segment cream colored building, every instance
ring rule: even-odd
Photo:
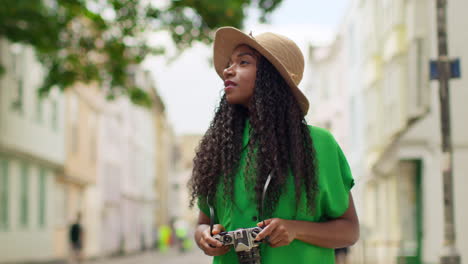
[[[0,79],[0,258],[0,262],[50,261],[57,258],[56,242],[54,235],[60,223],[57,218],[56,204],[60,202],[57,196],[56,179],[63,171],[65,160],[64,95],[56,89],[47,97],[40,100],[37,96],[37,90],[42,83],[42,79],[45,75],[43,67],[37,62],[32,47],[16,44],[12,44],[1,38],[0,43],[0,60],[6,71]]]
[[[310,46],[307,67],[309,71],[308,76],[308,81],[305,85],[305,92],[310,101],[311,106],[310,111],[306,117],[307,121],[311,125],[322,127],[332,132],[337,141],[344,150],[348,150],[349,132],[349,118],[350,114],[349,109],[349,91],[348,76],[344,74],[337,75],[336,73],[343,72],[347,63],[345,54],[346,50],[343,46],[345,43],[343,37],[340,33],[331,45],[324,47],[316,47]]]
[[[169,225],[174,215],[170,212],[176,205],[172,199],[171,194],[172,189],[171,182],[175,175],[175,171],[178,152],[176,145],[174,133],[168,119],[167,118],[164,104],[154,88],[152,95],[154,99],[153,114],[155,129],[155,146],[156,154],[155,161],[156,177],[153,185],[156,195],[155,225],[158,227],[162,225]]]
[[[415,1],[394,1],[379,9],[391,14],[393,23],[382,22],[384,30],[378,30],[389,34],[383,35],[382,64],[382,94],[377,97],[385,107],[380,115],[380,122],[375,125],[376,132],[372,134],[376,141],[387,142],[387,146],[375,143],[369,158],[369,164],[373,173],[369,178],[368,195],[376,194],[372,202],[366,206],[372,211],[387,207],[374,217],[369,217],[369,224],[376,230],[381,230],[370,239],[369,251],[377,252],[372,258],[380,263],[392,263],[396,257],[405,258],[423,263],[437,263],[442,253],[443,241],[443,218],[442,165],[439,107],[438,82],[429,82],[428,66],[429,60],[437,58],[436,11],[435,2]],[[466,186],[468,182],[464,176],[467,169],[468,151],[468,127],[464,122],[468,108],[463,99],[468,96],[467,90],[462,88],[468,85],[468,78],[451,81],[451,102],[452,138],[454,153],[454,166],[453,170],[456,231],[459,251],[463,262],[468,259],[468,229],[462,224],[467,215],[463,202],[467,197],[461,186]],[[468,53],[465,48],[468,38],[462,33],[468,24],[463,11],[468,8],[467,1],[458,0],[448,2],[448,11],[449,53],[465,62],[468,57]],[[399,88],[398,93],[394,93],[396,83]],[[382,224],[388,228],[382,229]]]
[[[419,0],[383,0],[375,1],[357,0],[352,2],[338,35],[337,41],[328,48],[329,52],[322,61],[316,60],[319,75],[333,74],[338,80],[347,75],[350,119],[349,146],[349,158],[354,176],[360,178],[355,190],[362,199],[357,205],[361,224],[361,239],[351,250],[353,263],[439,263],[443,245],[443,206],[441,165],[442,161],[438,95],[438,83],[429,81],[429,60],[437,57],[437,47],[435,2]],[[463,121],[468,110],[463,98],[467,98],[468,81],[463,74],[461,79],[451,81],[452,134],[454,153],[454,188],[456,231],[462,262],[468,258],[468,229],[462,224],[467,215],[463,202],[467,197],[462,188],[468,184],[464,173],[467,169],[468,151],[468,127]],[[448,14],[449,52],[452,56],[460,58],[463,64],[468,57],[465,45],[468,39],[463,31],[468,25],[463,13],[468,7],[468,2],[461,0],[448,2]],[[346,66],[339,72],[330,60],[337,53],[332,51],[339,41],[344,41],[347,57]],[[323,124],[339,122],[334,117],[323,115]],[[324,105],[323,111],[334,111]]]
[[[122,197],[122,182],[127,164],[126,156],[124,147],[125,145],[124,134],[122,130],[124,126],[124,121],[122,117],[123,112],[122,102],[129,99],[121,98],[115,101],[111,101],[103,102],[103,106],[99,116],[97,167],[97,187],[100,191],[100,200],[101,204],[100,219],[100,256],[109,256],[123,253],[123,222]]]
[[[310,109],[306,119],[308,124],[325,128],[331,132],[339,144],[345,154],[351,169],[355,183],[352,193],[358,216],[364,215],[363,181],[365,144],[368,142],[364,139],[365,119],[364,91],[361,78],[362,53],[357,49],[360,45],[359,35],[362,21],[360,17],[354,15],[358,9],[352,5],[338,27],[334,41],[328,45],[316,47],[312,46],[309,47],[307,63],[308,77],[304,85],[304,90],[311,103]],[[357,244],[350,249],[354,253],[360,253],[364,250],[361,244]],[[362,254],[355,254],[354,263],[363,263]],[[361,229],[365,229],[365,226],[361,225]]]
[[[92,87],[78,84],[74,87],[70,88],[66,91],[66,155],[65,171],[56,180],[58,200],[62,202],[57,207],[57,218],[61,224],[58,229],[55,237],[57,252],[61,257],[65,257],[69,255],[68,239],[68,230],[71,224],[75,222],[78,214],[81,214],[81,223],[85,231],[84,252],[85,257],[92,257],[99,256],[100,252],[99,238],[100,230],[100,224],[99,226],[101,201],[99,191],[96,187],[97,179],[97,149],[98,119],[100,110],[99,91],[96,87]]]
[[[128,100],[124,100],[120,106],[122,113],[122,123],[121,132],[123,133],[122,158],[121,200],[122,220],[122,238],[123,250],[126,252],[135,252],[149,247],[153,245],[155,240],[154,213],[156,205],[156,194],[153,187],[156,175],[154,163],[156,153],[155,144],[155,128],[151,109],[140,107],[135,105]],[[155,87],[152,80],[149,76],[149,73],[138,68],[135,68],[131,77],[136,85],[149,92]]]
[[[393,263],[438,263],[443,247],[443,214],[442,167],[438,82],[429,82],[429,60],[437,58],[436,13],[435,1],[412,0],[408,1],[400,0],[354,0],[351,4],[338,31],[336,40],[328,47],[314,49],[315,56],[308,60],[315,78],[307,85],[312,104],[309,120],[330,129],[340,139],[343,134],[348,159],[357,182],[352,195],[360,197],[356,202],[361,224],[361,240],[351,248],[352,263],[388,264]],[[464,121],[468,108],[464,101],[468,94],[466,88],[468,81],[462,68],[462,79],[451,81],[452,136],[454,153],[454,191],[456,232],[458,249],[463,262],[468,259],[468,230],[463,224],[468,212],[463,202],[467,197],[463,189],[468,183],[464,175],[467,170],[468,150],[468,127]],[[448,15],[449,53],[463,62],[467,60],[468,52],[464,46],[468,40],[463,30],[468,24],[463,12],[468,8],[468,2],[461,0],[448,1]],[[331,103],[340,100],[348,105],[348,118],[341,119],[337,114],[340,104]],[[339,82],[348,93],[332,93],[335,89],[333,83]],[[336,124],[347,119],[348,125],[335,130]],[[330,100],[323,94],[330,94]]]
[[[193,164],[193,160],[195,156],[195,151],[199,144],[202,138],[202,135],[196,134],[187,134],[178,137],[179,155],[179,160],[177,168],[177,176],[173,180],[174,192],[173,194],[178,206],[174,208],[174,215],[176,215],[178,219],[182,219],[190,227],[195,227],[198,219],[198,210],[196,203],[193,209],[189,208],[190,195],[188,187],[188,183],[192,174]]]
[[[43,67],[35,60],[33,49],[20,45],[12,45],[4,40],[0,40],[0,59],[7,72],[0,79],[0,242],[0,262],[63,261],[70,255],[69,240],[69,228],[81,212],[81,222],[85,230],[84,253],[85,258],[94,258],[120,253],[128,253],[151,247],[155,244],[156,217],[168,224],[169,218],[169,180],[175,167],[174,135],[164,113],[164,105],[157,93],[149,73],[137,68],[131,77],[136,84],[152,94],[155,106],[152,110],[134,105],[126,96],[113,102],[106,102],[101,90],[95,86],[78,84],[68,89],[64,94],[55,90],[46,98],[39,100],[35,93],[45,75]],[[166,198],[162,203],[156,195],[160,191]],[[167,184],[158,185],[157,177]],[[158,211],[158,201],[164,210]]]

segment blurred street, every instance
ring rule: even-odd
[[[166,264],[204,264],[211,263],[211,257],[205,255],[198,249],[195,248],[189,252],[185,253],[180,253],[176,250],[172,249],[167,252],[163,253],[154,251],[142,253],[142,254],[111,258],[101,260],[93,261],[88,261],[84,263],[89,264],[132,264],[136,263],[141,264],[153,264],[157,263]]]

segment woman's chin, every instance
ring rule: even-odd
[[[231,95],[227,94],[226,97],[226,101],[230,104],[239,104],[239,100],[237,100],[237,98]]]
[[[245,106],[247,105],[246,101],[248,101],[248,100],[234,96],[231,94],[227,94],[226,96],[226,100],[228,104],[235,105],[241,105]]]

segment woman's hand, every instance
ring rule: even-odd
[[[216,224],[213,228],[212,234],[210,234],[210,225],[200,225],[198,232],[200,232],[199,238],[197,242],[198,246],[203,250],[206,255],[213,256],[218,256],[226,254],[230,250],[230,246],[225,246],[219,241],[213,238],[212,235],[216,235],[225,230],[225,229],[222,225]]]
[[[267,220],[265,228],[262,222],[257,225],[264,228],[256,238],[258,240],[264,239],[268,236],[270,237],[269,241],[272,247],[277,247],[290,244],[295,239],[313,245],[326,248],[337,248],[348,247],[354,244],[359,239],[359,222],[356,213],[351,193],[349,195],[349,206],[342,216],[323,222],[319,222],[295,220],[287,220],[275,218]]]
[[[292,221],[278,218],[271,219],[265,220],[265,226],[263,225],[263,221],[257,224],[257,226],[264,228],[257,236],[255,240],[262,240],[268,236],[268,242],[271,247],[277,247],[289,245],[296,237],[296,230],[294,225]]]

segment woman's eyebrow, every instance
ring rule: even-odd
[[[242,52],[244,53],[240,53],[236,56],[239,58],[243,56],[249,55],[250,56],[253,58],[258,58],[253,54],[255,53],[247,52]],[[232,60],[231,58],[228,62],[227,67],[229,67],[229,66],[232,62]]]
[[[242,52],[244,53],[240,53],[236,56],[239,57],[240,57],[244,56],[249,55],[255,58],[255,55],[253,53],[247,52]]]

